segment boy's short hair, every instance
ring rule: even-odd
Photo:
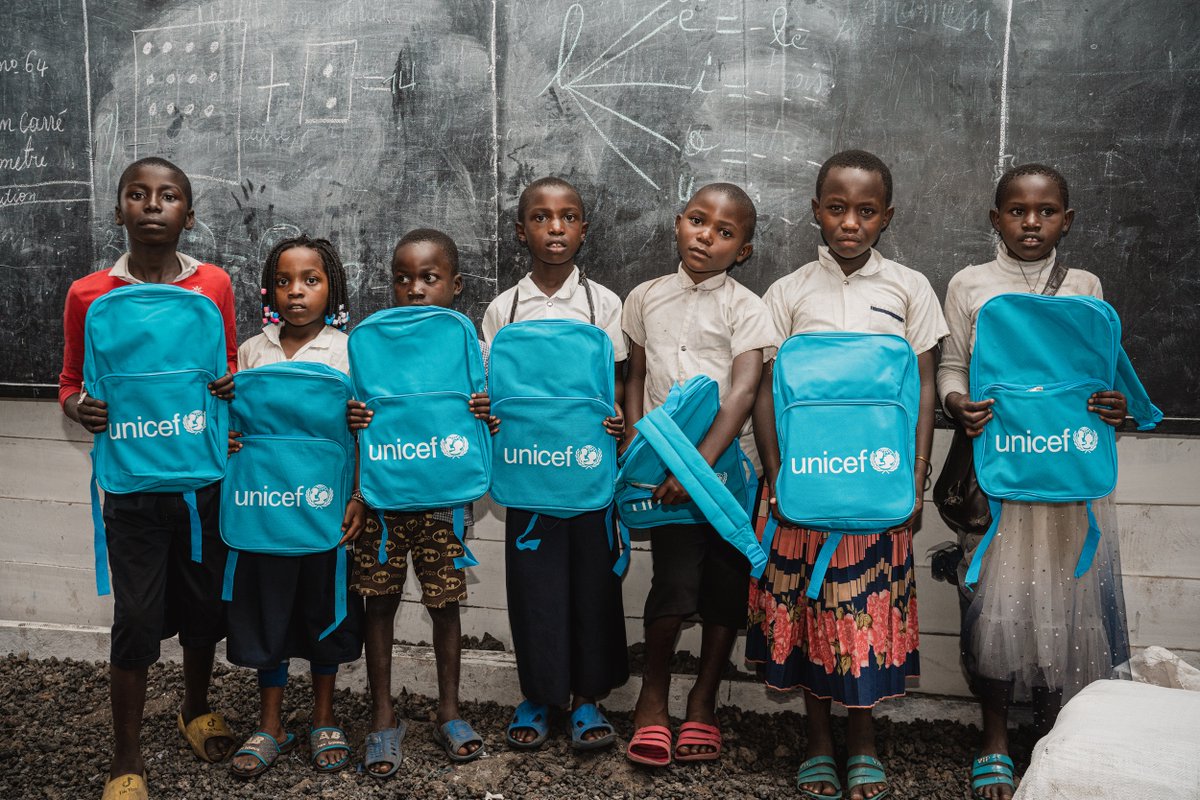
[[[1038,175],[1047,177],[1057,184],[1059,188],[1064,209],[1070,208],[1068,182],[1062,174],[1054,168],[1040,163],[1028,163],[1021,165],[1015,166],[1006,171],[998,181],[994,198],[995,208],[999,209],[1003,201],[1004,196],[1013,180],[1021,176]]]
[[[889,208],[892,204],[893,192],[893,179],[889,168],[879,157],[865,150],[851,149],[834,154],[823,163],[818,173],[816,184],[816,198],[820,198],[824,182],[832,168],[855,168],[870,172],[874,172],[880,175],[885,187],[885,203]]]
[[[575,194],[579,202],[581,217],[586,220],[586,210],[580,191],[573,185],[564,179],[554,176],[547,176],[538,179],[528,184],[519,196],[517,208],[517,221],[523,223],[528,206],[528,198],[535,190],[546,187],[553,187],[567,190]]]
[[[704,185],[692,195],[692,199],[704,192],[713,192],[721,194],[731,201],[744,218],[745,222],[745,243],[752,241],[756,228],[757,218],[757,212],[755,204],[746,192],[740,187],[733,183],[720,182]]]
[[[452,275],[457,275],[459,271],[459,253],[456,244],[452,238],[441,231],[430,228],[418,228],[404,235],[399,241],[393,251],[393,261],[397,252],[405,245],[424,242],[432,244],[440,249],[446,258],[452,270]]]
[[[193,204],[193,194],[189,178],[183,170],[173,163],[161,157],[152,156],[140,159],[127,166],[120,176],[118,187],[118,202],[124,187],[129,181],[134,172],[144,166],[152,166],[164,168],[174,173],[186,198],[189,210]]]

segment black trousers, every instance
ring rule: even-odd
[[[629,675],[626,638],[620,578],[611,570],[617,555],[615,540],[610,544],[605,511],[592,512],[567,519],[540,516],[525,540],[541,540],[536,549],[518,548],[518,541],[526,532],[533,515],[525,510],[507,509],[505,550],[508,609],[522,692],[530,701],[553,706],[566,706],[573,694],[598,697],[625,683]]]

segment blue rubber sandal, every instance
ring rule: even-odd
[[[848,788],[853,789],[863,785],[882,784],[886,787],[872,796],[871,800],[882,800],[890,795],[890,789],[887,785],[887,778],[881,762],[876,758],[866,755],[857,755],[849,758],[847,762],[847,768]]]
[[[803,795],[811,800],[842,800],[843,795],[842,788],[838,775],[834,758],[827,756],[817,756],[804,761],[799,768],[796,781],[797,787]],[[830,795],[822,794],[800,788],[805,784],[826,783],[834,788],[836,794]]]
[[[436,742],[441,745],[450,759],[456,762],[469,762],[483,755],[483,740],[468,723],[461,719],[455,719],[433,728],[433,737]],[[477,743],[479,747],[465,755],[461,755],[458,751],[463,747],[472,743]]]
[[[509,746],[518,749],[532,750],[539,748],[545,741],[548,736],[549,707],[545,705],[535,703],[525,699],[516,709],[512,719],[506,730],[506,740]],[[525,742],[515,739],[512,735],[515,730],[525,728],[533,730],[537,735],[532,741]]]
[[[977,798],[985,798],[981,791],[985,787],[996,785],[1006,785],[1015,791],[1014,764],[1009,756],[997,753],[982,756],[972,761],[971,780],[972,797]]]
[[[366,754],[363,762],[364,772],[378,779],[385,779],[395,774],[402,764],[402,743],[408,726],[401,720],[396,727],[382,729],[368,734],[365,739]],[[381,773],[369,768],[379,764],[386,764],[390,767]]]
[[[310,757],[313,768],[321,772],[336,772],[346,767],[350,761],[350,747],[345,732],[339,726],[313,728],[309,733]],[[342,759],[321,765],[318,761],[318,757],[323,754],[335,750],[343,751]]]
[[[236,777],[247,779],[255,777],[267,771],[279,757],[291,751],[297,742],[294,734],[288,733],[282,741],[277,740],[267,732],[259,730],[246,739],[241,748],[234,753],[233,757],[247,755],[254,756],[260,763],[250,770],[240,770],[234,767],[231,759],[230,770]]]
[[[597,749],[610,746],[616,742],[615,730],[594,702],[580,705],[570,716],[570,730],[572,741],[571,745],[573,749],[582,751]],[[604,735],[589,740],[584,738],[586,733],[598,730],[605,731]]]

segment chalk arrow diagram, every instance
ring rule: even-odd
[[[677,23],[678,14],[652,28],[646,24],[660,11],[671,4],[671,0],[665,0],[631,26],[582,69],[573,73],[568,69],[584,26],[584,10],[581,4],[573,4],[567,9],[562,26],[556,72],[538,95],[543,94],[553,87],[557,87],[573,100],[581,113],[607,146],[639,176],[658,191],[661,187],[643,169],[639,167],[599,125],[592,113],[603,112],[630,126],[649,135],[677,152],[682,148],[668,137],[592,96],[594,90],[614,88],[659,88],[692,92],[694,86],[678,83],[630,81],[613,82],[593,81],[593,77],[609,65],[641,47],[668,27]]]

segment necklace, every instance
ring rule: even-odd
[[[1032,294],[1036,294],[1036,287],[1041,275],[1045,268],[1044,264],[1034,275],[1034,281],[1031,283],[1027,274],[1024,269],[1020,260],[1016,258],[1016,262],[1021,273],[1028,290]]]

